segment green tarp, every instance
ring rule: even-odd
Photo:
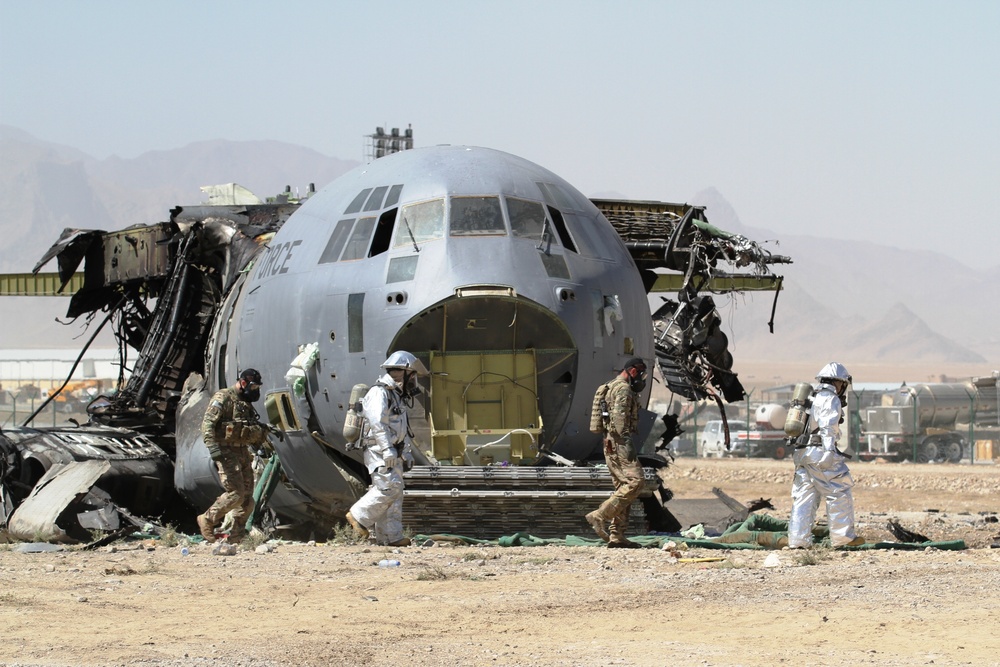
[[[744,522],[730,526],[720,537],[705,537],[699,525],[679,536],[667,535],[651,535],[633,536],[628,539],[646,548],[661,548],[666,542],[684,543],[691,547],[710,549],[778,549],[778,539],[787,536],[788,526],[787,521],[763,514],[751,514]],[[605,543],[600,539],[569,535],[564,538],[538,538],[526,533],[518,533],[493,540],[479,539],[451,534],[417,535],[414,541],[418,544],[429,539],[441,542],[452,542],[473,545],[496,545],[506,547],[519,546],[524,547],[554,545],[603,547]],[[842,547],[850,551],[878,549],[923,550],[928,548],[946,550],[965,550],[966,546],[963,540],[916,543],[884,542],[868,543],[855,547]],[[828,531],[824,526],[813,530],[816,545],[830,547]]]

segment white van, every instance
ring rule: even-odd
[[[737,441],[736,436],[737,431],[747,431],[747,422],[738,420],[729,420],[730,441],[731,449],[727,452],[725,444],[725,432],[722,420],[709,420],[699,432],[697,449],[699,456],[704,457],[714,456],[719,458],[729,455],[746,455],[746,441]]]

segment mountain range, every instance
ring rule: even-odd
[[[976,271],[943,254],[926,251],[909,251],[862,241],[837,240],[810,234],[807,220],[800,235],[779,235],[763,226],[746,226],[721,193],[709,187],[687,200],[706,207],[709,220],[716,226],[760,242],[775,254],[792,256],[794,263],[772,267],[785,278],[774,318],[774,334],[768,330],[774,293],[715,296],[736,359],[763,362],[780,357],[783,362],[835,358],[865,363],[921,363],[941,366],[943,372],[953,365],[981,366],[984,374],[1000,365],[1000,267]],[[172,206],[202,202],[201,185],[237,182],[263,198],[290,189],[304,192],[311,182],[318,188],[361,163],[325,156],[310,149],[273,141],[206,141],[167,151],[152,151],[131,159],[95,159],[73,148],[41,141],[13,127],[0,127],[0,273],[28,272],[66,227],[110,230],[165,220]],[[0,348],[79,347],[82,326],[63,327],[54,321],[66,311],[64,299],[18,297],[0,300]],[[684,193],[663,192],[663,201],[683,201]],[[42,270],[56,271],[54,262]]]

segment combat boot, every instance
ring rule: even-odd
[[[867,542],[865,540],[863,537],[857,536],[849,542],[845,544],[837,546],[837,548],[851,547],[855,547],[863,545]]]
[[[605,520],[598,509],[593,512],[586,514],[585,519],[597,535],[606,542],[609,540],[609,535],[605,524]]]
[[[204,514],[198,516],[196,520],[199,528],[200,533],[206,542],[211,543],[216,542],[216,537],[214,531],[214,527],[208,518]]]
[[[409,546],[411,545],[411,540],[407,537],[404,536],[398,540],[388,543],[388,546],[398,547]]]
[[[597,535],[606,542],[610,539],[610,531],[607,524],[613,521],[622,512],[623,506],[621,499],[615,496],[611,496],[603,502],[598,509],[586,515],[585,518]]]
[[[348,511],[345,518],[351,526],[358,538],[362,540],[368,540],[370,532]]]
[[[641,548],[641,545],[628,539],[623,536],[612,536],[607,545],[608,548],[626,548],[630,549],[637,548]]]

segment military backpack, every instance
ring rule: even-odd
[[[595,393],[592,405],[589,430],[593,433],[602,434],[606,432],[606,423],[610,416],[607,400],[607,396],[610,383],[604,383],[598,387]]]

